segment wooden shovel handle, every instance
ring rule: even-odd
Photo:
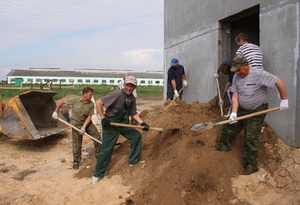
[[[215,78],[216,80],[218,94],[219,100],[220,102],[221,98],[220,87],[218,78]],[[224,116],[223,111],[223,107],[221,103],[220,105],[220,109],[222,118]]]
[[[143,126],[137,125],[123,124],[119,123],[115,123],[111,122],[110,125],[113,126],[126,127],[137,128],[142,129],[145,127]],[[149,127],[149,129],[160,131],[163,131],[163,128]]]
[[[59,121],[72,128],[78,131],[79,132],[81,132],[80,129],[79,129],[71,124],[67,122],[60,118],[58,118]],[[88,137],[101,144],[102,144],[102,142],[88,134],[88,133],[85,132],[84,135],[88,136]]]
[[[275,107],[273,108],[272,108],[265,110],[253,113],[239,117],[235,118],[236,122],[237,121],[249,118],[260,115],[275,111],[280,110],[280,107]],[[214,125],[220,125],[227,124],[233,121],[229,120],[224,120],[226,121],[217,122],[219,123],[214,123]]]

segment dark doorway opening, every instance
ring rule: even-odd
[[[260,44],[259,35],[260,35],[259,22],[259,5],[246,9],[238,13],[221,20],[220,21],[220,39],[222,43],[221,55],[219,56],[226,58],[223,60],[229,59],[233,59],[238,48],[235,42],[235,38],[237,34],[242,33],[247,33],[249,38],[249,42],[258,45]]]
[[[238,47],[235,41],[235,37],[240,33],[244,33],[248,34],[249,42],[260,46],[260,36],[259,13],[260,9],[259,4],[250,8],[248,8],[240,12],[219,21],[219,62],[222,62],[226,60],[231,60],[235,57]],[[221,92],[223,91],[226,84],[228,80],[228,76],[221,75],[220,80]],[[227,98],[225,98],[224,107],[228,106],[229,102]]]

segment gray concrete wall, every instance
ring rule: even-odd
[[[191,0],[187,1],[181,0],[165,0],[165,77],[165,83],[167,80],[167,71],[169,67],[171,58],[177,57],[179,61],[185,68],[189,85],[184,91],[183,98],[184,102],[191,103],[196,101],[203,102],[207,102],[217,95],[216,83],[213,75],[221,62],[233,54],[229,54],[232,42],[219,42],[225,34],[221,30],[219,21],[256,5],[259,5],[259,42],[263,52],[264,60],[264,66],[266,70],[280,77],[285,81],[288,92],[290,109],[287,111],[279,111],[268,114],[266,120],[274,129],[276,133],[290,145],[296,146],[300,147],[300,114],[298,101],[300,96],[299,85],[299,70],[300,66],[299,57],[300,46],[299,37],[300,32],[299,13],[299,0],[249,0],[245,1],[233,0],[228,0],[224,1],[220,0]],[[279,106],[280,101],[277,95],[277,88],[269,90],[270,107]]]

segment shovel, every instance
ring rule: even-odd
[[[133,125],[127,124],[115,123],[111,122],[110,125],[112,126],[127,127],[136,128],[143,129],[144,127],[145,126]],[[154,130],[156,130],[162,132],[163,130],[163,128],[149,127],[149,129]]]
[[[179,94],[183,91],[184,87],[184,86],[179,90],[178,94]],[[172,100],[173,102],[176,98],[180,98],[178,97],[176,97]]]
[[[219,101],[221,100],[221,96],[220,89],[219,81],[218,77],[215,77],[217,85],[217,89],[218,93]],[[224,113],[223,115],[223,107],[221,103],[220,106],[221,115],[223,118]]]
[[[200,123],[195,125],[190,129],[193,131],[197,131],[203,129],[209,129],[219,125],[229,124],[227,123],[233,122],[230,120],[226,120],[224,121],[223,121],[215,123]],[[280,107],[276,107],[274,108],[273,108],[257,112],[250,114],[235,118],[234,120],[237,121],[249,118],[260,115],[271,112],[275,111],[280,110]]]
[[[78,131],[79,132],[81,132],[81,130],[69,123],[60,118],[58,118],[59,121],[72,128]],[[88,134],[88,133],[85,132],[84,135],[85,135],[97,142],[101,144],[102,144],[102,142]]]

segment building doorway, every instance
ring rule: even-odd
[[[246,9],[238,13],[228,17],[219,21],[219,52],[218,59],[220,63],[226,60],[231,60],[235,57],[238,47],[235,42],[235,37],[240,33],[248,33],[249,42],[255,44],[259,46],[260,44],[260,36],[259,13],[259,5]],[[220,82],[221,90],[223,90],[228,80],[228,76],[220,75]],[[224,103],[225,107],[229,105],[227,97]]]

